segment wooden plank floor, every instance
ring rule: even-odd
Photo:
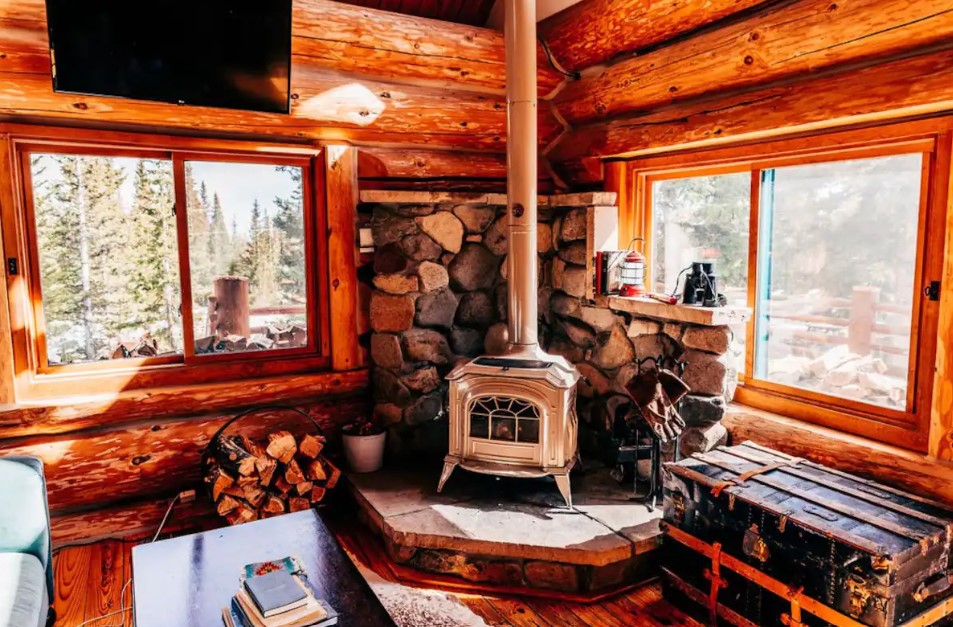
[[[594,603],[574,603],[556,599],[467,593],[447,590],[489,625],[521,627],[690,627],[701,626],[662,599],[659,584],[652,584]],[[55,607],[58,616],[57,627],[76,627],[88,620],[88,627],[123,627],[132,625],[131,552],[137,542],[110,540],[82,546],[67,547],[55,553]],[[394,577],[373,550],[352,538],[341,537],[352,555],[383,578],[394,582]]]

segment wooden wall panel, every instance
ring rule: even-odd
[[[727,142],[756,140],[781,135],[953,110],[953,84],[946,78],[953,69],[953,49],[939,52],[766,88],[750,92],[663,107],[645,114],[616,119],[608,124],[595,124],[575,130],[563,139],[548,156],[556,163],[572,162],[585,156],[638,155],[709,146]]]
[[[707,93],[757,85],[808,74],[840,64],[891,56],[945,42],[953,35],[953,8],[947,0],[853,0],[833,3],[828,0],[799,0],[769,5],[750,18],[722,28],[713,29],[613,65],[601,73],[568,84],[554,99],[561,115],[574,126],[598,120],[608,120],[624,114],[643,111]],[[842,100],[851,91],[837,94]]]
[[[147,497],[172,496],[181,490],[193,487],[200,489],[200,453],[213,434],[233,413],[132,423],[115,429],[83,431],[53,436],[35,437],[17,441],[0,442],[0,454],[17,454],[34,455],[43,460],[47,477],[49,505],[53,512],[107,505],[111,502]],[[325,398],[298,404],[329,431],[369,411],[368,400],[364,394],[356,397]],[[234,424],[235,432],[261,438],[268,432],[286,428],[298,432],[313,428],[300,416],[287,412],[264,412]]]
[[[4,406],[15,402],[15,372],[13,354],[13,336],[7,290],[8,273],[4,242],[4,224],[0,223],[0,260],[2,264],[0,271],[0,409]],[[15,192],[13,187],[14,181],[10,157],[11,153],[9,137],[3,133],[0,137],[0,205],[12,207]]]
[[[482,151],[473,152],[428,150],[414,147],[380,147],[366,146],[360,148],[358,159],[359,178],[363,179],[466,178],[506,178],[506,155],[502,153],[494,153]]]
[[[695,0],[584,0],[544,20],[539,25],[539,34],[547,43],[554,56],[565,69],[577,71],[609,61],[618,56],[643,50],[760,4],[766,0],[709,0],[701,4]]]
[[[424,17],[477,26],[485,25],[496,0],[458,0],[450,2],[445,0],[341,0],[349,4],[371,6],[389,11],[394,11]]]
[[[358,166],[357,149],[349,146],[332,145],[326,147],[326,166],[325,177],[327,193],[328,233],[328,251],[332,264],[330,270],[330,321],[332,349],[332,367],[337,370],[348,370],[361,367],[364,361],[358,339],[359,303],[357,273],[357,241],[356,222],[358,198]]]
[[[939,307],[934,391],[930,431],[929,452],[933,457],[946,462],[953,462],[953,176],[937,201],[938,205],[945,208],[945,231],[944,266],[941,278],[941,293]],[[945,164],[948,169],[950,156],[953,151],[953,137],[948,133],[943,139],[942,153],[946,158]]]

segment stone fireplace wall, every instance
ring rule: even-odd
[[[500,352],[506,343],[506,256],[505,195],[493,194],[365,191],[359,208],[372,230],[375,247],[370,305],[372,380],[376,416],[387,426],[391,453],[402,456],[444,455],[447,444],[447,387],[444,376],[458,361]],[[626,400],[623,384],[641,368],[653,367],[646,357],[672,357],[685,364],[684,378],[693,391],[680,406],[688,426],[680,441],[682,455],[708,450],[727,441],[727,431],[720,423],[725,411],[725,396],[730,378],[726,358],[731,342],[730,328],[665,321],[610,308],[611,298],[586,299],[586,260],[593,249],[587,238],[593,207],[615,204],[615,194],[598,192],[540,197],[538,244],[540,270],[539,309],[540,339],[544,348],[575,363],[583,377],[579,387],[580,447],[591,456],[612,424],[615,409]]]

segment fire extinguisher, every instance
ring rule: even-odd
[[[621,270],[621,279],[622,285],[620,291],[620,295],[624,297],[641,297],[646,295],[645,280],[645,265],[646,261],[643,253],[636,250],[630,250],[624,259]],[[644,247],[644,238],[636,237],[629,244],[630,248],[635,241],[642,242]]]

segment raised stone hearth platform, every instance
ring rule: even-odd
[[[654,551],[658,546],[660,509],[651,513],[646,505],[628,500],[626,491],[601,468],[573,476],[574,511],[566,508],[552,480],[503,479],[460,471],[453,476],[440,495],[435,489],[440,467],[426,468],[386,469],[376,473],[348,475],[349,486],[361,509],[362,518],[381,536],[389,555],[396,562],[422,571],[458,577],[473,583],[545,589],[578,594],[601,593],[654,577]]]

